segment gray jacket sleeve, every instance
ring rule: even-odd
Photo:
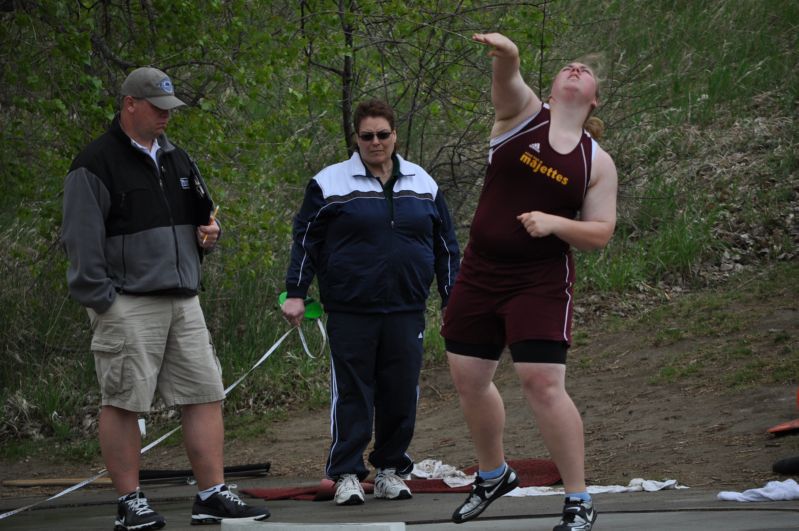
[[[78,167],[66,176],[64,192],[62,228],[62,242],[69,261],[67,280],[70,295],[82,305],[93,309],[99,313],[105,312],[115,300],[116,293],[111,280],[108,276],[105,257],[105,219],[110,208],[111,200],[108,190],[98,177],[82,167]]]

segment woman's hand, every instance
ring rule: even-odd
[[[518,48],[509,38],[499,33],[489,33],[485,34],[474,34],[472,38],[475,41],[492,47],[488,54],[490,57],[518,57],[519,53]]]
[[[563,218],[538,211],[533,211],[520,214],[517,218],[525,228],[530,236],[537,238],[545,237],[554,233],[560,220]]]
[[[301,323],[304,317],[305,309],[304,299],[300,298],[287,298],[282,305],[281,308],[284,318],[294,327],[298,327]]]

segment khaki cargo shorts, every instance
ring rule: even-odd
[[[150,409],[156,389],[168,407],[215,402],[224,398],[221,368],[210,338],[198,297],[138,296],[119,294],[110,308],[101,315],[87,308],[93,333],[91,347],[95,361],[95,369],[102,396],[102,405],[108,405],[135,412],[146,412]]]

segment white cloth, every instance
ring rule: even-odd
[[[471,485],[474,481],[476,475],[468,475],[452,466],[433,459],[426,459],[414,464],[412,476],[419,479],[441,479],[451,488]],[[635,478],[626,486],[617,485],[603,486],[588,486],[588,492],[592,494],[604,493],[638,492],[643,491],[652,492],[661,490],[684,489],[690,488],[679,484],[676,480],[670,479],[665,481],[647,480]],[[515,489],[506,495],[517,497],[565,494],[563,487],[524,487]]]
[[[728,491],[722,491],[717,495],[718,499],[726,501],[752,502],[761,501],[782,501],[799,499],[799,484],[793,479],[789,479],[784,481],[771,481],[767,483],[765,487],[761,488],[750,489],[742,492]]]
[[[474,481],[476,475],[468,475],[452,466],[443,463],[439,460],[430,459],[426,459],[415,464],[411,475],[419,479],[442,479],[448,486],[453,488],[471,485]]]
[[[628,486],[616,485],[600,486],[594,485],[588,486],[587,491],[591,494],[608,493],[640,492],[642,491],[651,492],[663,490],[682,489],[687,489],[689,487],[678,484],[677,480],[669,479],[664,481],[650,480],[645,480],[641,478],[635,478],[629,482]],[[564,487],[521,487],[515,489],[507,494],[507,496],[519,497],[534,496],[557,495],[565,495]]]

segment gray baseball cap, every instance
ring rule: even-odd
[[[159,108],[165,110],[169,110],[186,104],[174,95],[174,88],[170,79],[163,71],[150,67],[142,67],[135,70],[129,74],[123,83],[121,89],[121,95],[147,99],[150,103]]]

